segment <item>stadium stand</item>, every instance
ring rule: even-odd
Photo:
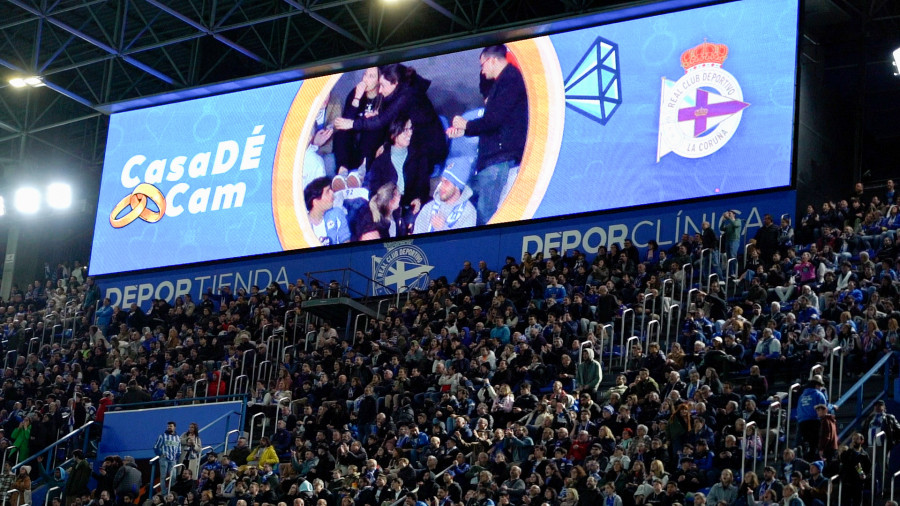
[[[303,301],[345,295],[340,284],[303,283],[203,294],[201,300],[154,301],[151,309],[111,307],[82,265],[62,265],[18,289],[3,304],[3,385],[0,394],[0,496],[14,506],[28,504],[39,489],[53,505],[187,505],[446,506],[543,505],[676,505],[831,504],[833,494],[846,505],[872,504],[890,497],[900,432],[889,390],[897,376],[900,328],[896,197],[881,190],[809,207],[801,218],[767,216],[764,226],[748,237],[733,214],[664,251],[617,243],[591,257],[575,252],[530,255],[502,266],[466,265],[455,279],[433,279],[429,288],[391,301],[385,315],[352,332],[304,312]],[[128,454],[96,460],[104,414],[142,403],[197,403],[236,393],[248,401],[246,426],[229,450],[202,446],[199,427],[148,427],[160,435],[155,448],[164,472]]]

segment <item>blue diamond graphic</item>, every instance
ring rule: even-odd
[[[581,114],[603,125],[607,123],[618,108],[622,104],[618,44],[598,36],[564,82],[566,105]]]

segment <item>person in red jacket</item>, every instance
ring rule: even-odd
[[[227,391],[225,382],[220,379],[220,373],[217,371],[213,371],[207,389],[207,396],[210,397],[226,395]]]
[[[95,422],[93,430],[98,433],[102,430],[105,414],[108,410],[110,406],[114,404],[114,397],[112,391],[105,391],[99,401],[94,420]]]

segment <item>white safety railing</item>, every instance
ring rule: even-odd
[[[786,445],[791,445],[791,431],[790,433],[791,419],[792,400],[795,389],[796,390],[802,386],[798,383],[793,383],[789,388],[788,392],[787,413],[786,427],[785,431],[786,435]]]
[[[844,357],[841,346],[837,346],[831,350],[829,360],[829,385],[828,392],[835,399],[839,399],[842,394],[842,387],[843,373]],[[838,378],[838,389],[835,393],[833,389],[833,383],[836,372],[834,366],[835,355],[840,355]]]

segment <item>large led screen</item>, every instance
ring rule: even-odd
[[[380,239],[787,186],[791,181],[798,6],[796,0],[744,0],[507,43],[494,46],[115,114],[111,118],[94,235],[90,273],[101,274]]]

